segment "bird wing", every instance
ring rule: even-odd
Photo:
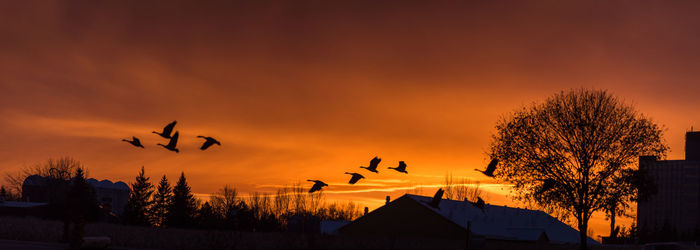
[[[141,142],[140,141],[137,137],[133,136],[132,135],[132,140],[137,142]]]
[[[492,174],[495,170],[498,163],[498,159],[494,159],[496,158],[492,159],[490,163],[489,163],[487,168],[485,172],[487,173],[491,173]]]
[[[164,135],[170,136],[170,135],[172,132],[175,125],[176,125],[177,121],[173,121],[164,127],[163,132]]]
[[[444,192],[441,187],[435,194],[431,202],[430,203],[431,206],[439,209],[438,205],[442,199],[442,197],[444,193]]]
[[[309,191],[309,193],[312,193],[321,189],[322,187],[322,185],[318,182],[316,182]]]
[[[179,135],[179,132],[176,131],[174,135],[172,136],[168,145],[170,147],[175,147],[177,143]]]
[[[351,180],[350,178],[349,184],[354,184],[358,182],[362,177],[360,175],[354,174],[353,173]]]
[[[205,150],[215,143],[214,141],[210,140],[207,139],[203,144],[200,149],[203,150]]]
[[[482,209],[484,208],[485,204],[485,202],[480,197],[476,197],[478,198],[476,205],[478,207]]]
[[[142,146],[142,144],[140,140],[138,138],[134,137],[133,137],[133,141],[132,145],[133,144],[136,146]]]
[[[405,170],[407,166],[404,162],[405,161],[400,161],[399,164],[398,168],[402,170]]]
[[[370,162],[370,166],[368,167],[376,169],[377,168],[379,163],[380,163],[381,159],[375,156]]]

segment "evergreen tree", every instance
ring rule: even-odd
[[[71,247],[75,248],[80,246],[84,232],[84,225],[87,220],[96,220],[99,214],[99,208],[94,189],[86,182],[83,170],[78,168],[72,181],[68,195],[68,204],[67,204],[69,220],[75,224],[71,239]]]
[[[151,196],[153,192],[153,186],[149,181],[150,178],[145,176],[146,175],[143,166],[139,174],[136,178],[136,182],[131,184],[131,191],[130,196],[124,211],[123,218],[124,223],[132,225],[150,226],[149,210],[152,203]]]
[[[195,215],[197,208],[197,202],[194,196],[191,192],[191,189],[188,185],[183,171],[173,190],[173,196],[171,205],[168,214],[166,223],[168,226],[179,227],[187,227],[193,225]]]
[[[163,226],[172,200],[172,189],[165,175],[164,174],[157,188],[157,191],[154,195],[153,200],[153,204],[151,212],[152,221],[154,225],[159,226]]]
[[[1,187],[0,188],[0,201],[8,199],[7,198],[7,192],[4,186],[3,186]]]

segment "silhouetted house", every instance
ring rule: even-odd
[[[287,231],[292,232],[317,233],[321,233],[321,222],[319,218],[312,216],[293,215],[288,218],[287,223]]]
[[[472,240],[481,244],[487,244],[491,242],[504,242],[550,244],[578,244],[579,240],[578,231],[541,211],[523,209],[504,206],[485,205],[483,211],[467,201],[441,200],[436,207],[429,206],[432,198],[407,194],[359,218],[338,230],[341,235],[369,235],[389,237],[413,237],[459,239],[466,239],[468,224],[472,234]],[[589,238],[589,244],[599,244]]]
[[[38,175],[32,175],[25,178],[22,187],[22,200],[28,202],[49,202],[51,198],[49,190],[49,179]]]
[[[113,183],[108,180],[97,181],[96,179],[91,178],[86,181],[94,188],[97,200],[102,206],[106,208],[110,208],[116,215],[120,215],[123,213],[124,209],[127,204],[130,193],[130,189],[126,183],[120,181]]]
[[[22,200],[29,202],[42,202],[46,203],[57,202],[64,202],[66,193],[68,192],[69,188],[67,183],[62,183],[53,179],[36,175],[31,175],[24,180],[22,188]],[[92,186],[95,192],[96,199],[103,207],[108,208],[117,215],[121,215],[127,203],[129,197],[130,189],[125,183],[121,181],[114,183],[108,180],[97,181],[96,179],[91,178],[85,181]]]
[[[700,233],[700,132],[686,132],[685,160],[659,160],[655,157],[643,156],[639,158],[639,168],[645,170],[654,179],[658,192],[647,200],[638,203],[637,212],[637,224],[641,230],[649,234],[672,233],[671,239],[649,239],[652,240],[693,239],[697,241]]]
[[[350,223],[350,221],[338,220],[324,220],[320,222],[320,232],[323,234],[334,235],[338,234],[338,229]]]

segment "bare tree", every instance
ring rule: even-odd
[[[228,211],[233,208],[239,205],[242,200],[238,195],[237,189],[228,185],[225,185],[224,187],[215,193],[210,196],[209,204],[214,212],[224,217]]]
[[[446,199],[464,201],[464,200],[475,201],[482,195],[482,191],[480,188],[480,182],[471,180],[471,179],[462,178],[456,181],[454,177],[451,173],[445,175],[445,182],[443,188]]]
[[[249,196],[247,204],[248,204],[256,219],[260,220],[266,216],[273,213],[271,197],[265,193],[254,192]]]
[[[274,212],[278,217],[281,216],[290,211],[291,207],[291,200],[287,186],[282,188],[278,189],[273,199],[274,204],[273,207]]]
[[[667,147],[662,139],[663,131],[653,122],[605,91],[591,90],[575,90],[556,94],[542,103],[536,103],[516,111],[511,115],[498,121],[489,152],[490,156],[501,160],[495,176],[499,179],[513,184],[513,193],[516,198],[526,201],[533,201],[539,206],[566,212],[575,218],[580,235],[580,249],[587,249],[588,222],[593,212],[603,210],[607,203],[615,176],[625,169],[632,169],[640,155],[666,156]]]
[[[22,193],[22,186],[26,177],[33,175],[38,175],[42,177],[49,177],[53,179],[69,181],[75,174],[78,168],[81,168],[85,177],[89,176],[88,172],[80,162],[73,158],[69,157],[62,157],[55,159],[51,158],[44,162],[31,166],[27,166],[16,172],[11,172],[5,173],[4,179],[8,186],[8,189],[12,192],[21,195]]]

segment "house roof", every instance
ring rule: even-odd
[[[539,239],[543,232],[550,242],[559,243],[569,243],[578,244],[580,238],[578,231],[553,217],[542,211],[517,208],[493,205],[486,204],[483,211],[466,201],[442,200],[437,208],[430,206],[431,197],[420,196],[407,194],[406,197],[411,199],[462,227],[467,228],[467,222],[471,222],[471,230],[473,234],[483,236],[487,238],[509,240],[520,240],[533,241]],[[588,237],[588,244],[599,244],[598,242]]]
[[[48,205],[48,203],[34,202],[29,202],[11,201],[4,201],[0,202],[0,207],[4,207],[23,208],[28,208],[41,206]]]
[[[106,180],[99,181],[93,178],[91,178],[86,180],[86,182],[96,188],[115,189],[119,190],[130,191],[130,189],[127,184],[121,181],[120,181],[114,183],[109,180],[104,179]]]
[[[121,181],[114,182],[114,183],[109,180],[103,180],[99,181],[93,178],[90,178],[86,180],[87,183],[96,188],[113,189],[118,190],[131,191],[127,184]],[[44,186],[48,185],[49,178],[36,175],[31,175],[24,180],[23,185]]]

